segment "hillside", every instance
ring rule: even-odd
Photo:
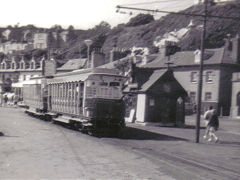
[[[87,48],[83,41],[86,39],[92,39],[93,43],[90,49],[102,49],[106,56],[106,58],[109,58],[109,53],[112,48],[115,47],[126,49],[130,48],[134,46],[141,47],[146,47],[150,48],[150,52],[156,52],[157,48],[153,46],[153,42],[157,37],[162,36],[166,33],[183,28],[187,27],[190,21],[193,20],[193,22],[196,27],[202,24],[202,18],[170,14],[165,16],[158,20],[154,20],[150,15],[139,15],[134,17],[127,23],[118,25],[117,27],[111,28],[109,24],[105,22],[102,22],[91,29],[85,30],[74,29],[71,25],[68,29],[64,29],[60,26],[56,25],[49,29],[38,28],[32,25],[21,27],[14,27],[0,28],[0,36],[1,42],[6,42],[2,34],[7,29],[11,30],[8,41],[19,42],[28,41],[29,38],[31,42],[31,35],[35,32],[47,32],[51,34],[56,33],[60,33],[64,31],[69,31],[68,38],[66,42],[59,41],[50,36],[49,46],[55,50],[53,54],[60,65],[72,58],[86,57],[87,52]],[[206,46],[208,48],[215,48],[220,47],[224,44],[224,40],[228,34],[232,37],[239,33],[240,33],[240,21],[216,18],[209,18],[207,23]],[[221,16],[240,17],[240,2],[214,5],[208,8],[208,13],[212,15]],[[200,47],[201,29],[197,28],[192,28],[184,37],[180,42],[180,46],[182,50],[194,50]],[[203,5],[196,5],[181,12],[185,13],[202,14],[204,9]],[[32,50],[30,51],[20,52],[20,54],[25,54],[29,59],[32,55],[39,57],[45,53],[41,51]],[[23,38],[24,34],[28,31],[30,31],[30,37]]]
[[[180,29],[186,27],[192,19],[195,25],[201,25],[202,23],[201,18],[197,17],[184,16],[178,15],[170,14],[158,20],[153,21],[147,24],[129,27],[124,24],[118,26],[111,30],[108,35],[102,48],[103,48],[104,52],[109,52],[110,49],[115,45],[120,48],[129,48],[133,46],[146,46],[152,48],[152,44],[157,36],[162,36],[164,33]],[[240,33],[240,21],[212,18],[208,20],[207,24],[206,45],[207,48],[214,48],[222,46],[224,43],[224,38],[226,38],[228,33],[229,35],[234,36],[238,33]],[[215,5],[208,8],[209,14],[219,16],[223,16],[240,17],[240,5],[239,1],[234,3],[222,4]],[[199,46],[201,36],[201,32],[197,29],[193,29],[180,43],[182,50],[197,49]],[[197,6],[191,7],[181,12],[187,13],[203,14],[204,5],[199,5]]]

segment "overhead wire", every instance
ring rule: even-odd
[[[143,5],[156,4],[160,3],[169,2],[167,3],[172,2],[178,1],[179,3],[179,0],[161,0],[163,1],[159,1],[145,2],[138,3],[126,4],[121,4],[124,6],[128,6]]]

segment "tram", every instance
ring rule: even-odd
[[[72,72],[57,74],[50,78],[39,77],[31,79],[30,83],[24,84],[23,91],[23,98],[24,102],[28,107],[27,113],[56,121],[62,122],[67,124],[82,131],[88,132],[89,134],[108,133],[118,133],[125,125],[124,119],[125,113],[125,106],[121,96],[123,96],[122,91],[123,82],[125,78],[123,76],[119,75],[117,71],[113,69],[99,68],[88,68],[90,69],[76,70]]]

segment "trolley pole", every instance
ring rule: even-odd
[[[204,57],[205,43],[206,27],[207,17],[207,6],[208,0],[205,0],[204,3],[204,17],[203,30],[201,40],[201,53],[200,64],[199,73],[198,90],[197,108],[196,126],[196,137],[195,142],[198,143],[199,143],[200,129],[200,124],[201,108],[202,96],[202,92],[203,70],[203,61]]]
[[[92,45],[93,41],[89,39],[88,39],[84,41],[87,46],[87,68],[89,68],[90,63],[92,67],[92,64],[90,62],[91,58],[90,60],[90,46]]]

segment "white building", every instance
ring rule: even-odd
[[[0,52],[4,53],[5,54],[10,54],[15,51],[20,51],[25,50],[28,45],[27,43],[21,43],[13,42],[7,41],[9,42],[1,43],[0,46]]]
[[[36,33],[34,34],[33,43],[34,49],[45,49],[47,48],[48,34],[46,33]]]

